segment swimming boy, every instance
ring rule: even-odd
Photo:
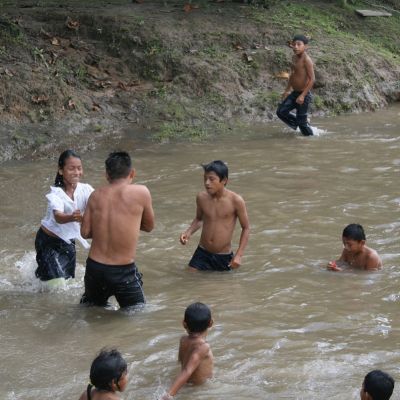
[[[178,359],[181,364],[181,371],[166,394],[161,399],[166,400],[176,395],[179,389],[188,382],[197,385],[203,384],[208,379],[212,377],[213,373],[213,355],[210,347],[206,340],[208,330],[214,324],[211,316],[211,312],[208,306],[202,303],[197,302],[192,304],[186,308],[184,316],[183,325],[188,334],[182,337],[180,341]]]
[[[154,215],[151,196],[149,190],[143,185],[131,185],[135,174],[129,154],[125,152],[114,152],[109,155],[105,163],[108,184],[95,190],[90,197],[81,227],[81,233],[84,238],[93,238],[86,265],[85,278],[85,292],[81,299],[81,303],[105,306],[109,297],[114,294],[121,308],[131,306],[145,302],[142,286],[141,274],[137,270],[135,263],[136,251],[140,230],[150,232],[154,226]]]
[[[384,372],[379,370],[373,370],[366,375],[363,382],[360,392],[360,400],[386,400],[390,399],[394,389],[394,380],[391,376]]]
[[[196,199],[197,206],[196,215],[190,226],[180,237],[180,241],[184,246],[193,234],[202,226],[202,231],[199,245],[189,263],[189,267],[194,270],[204,270],[225,271],[240,267],[243,253],[248,241],[250,228],[245,202],[241,196],[225,188],[228,181],[228,167],[223,161],[217,160],[203,166],[205,191],[200,192]],[[235,254],[232,253],[231,242],[237,218],[242,228],[238,249]]]
[[[315,78],[313,63],[306,51],[308,47],[308,38],[303,35],[295,35],[292,40],[290,47],[293,49],[294,55],[292,59],[292,64],[288,84],[282,96],[283,101],[279,106],[277,110],[277,116],[291,128],[296,130],[298,126],[301,132],[304,136],[309,136],[313,135],[313,131],[307,120],[308,107],[312,100],[312,96],[310,91],[314,84]],[[290,112],[296,108],[296,115]]]
[[[382,262],[377,252],[365,245],[366,241],[366,237],[362,226],[358,224],[350,224],[343,229],[342,239],[344,247],[340,258],[336,261],[329,262],[327,268],[334,271],[340,271],[343,269],[336,263],[345,263],[353,268],[365,270],[374,270],[382,268]]]
[[[113,349],[111,350],[102,350],[92,363],[90,371],[90,383],[87,387],[86,391],[80,396],[79,400],[118,400],[119,396],[115,393],[118,391],[123,392],[127,386],[128,380],[127,364],[118,350]]]

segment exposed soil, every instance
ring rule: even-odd
[[[395,10],[390,18],[363,19],[355,14],[354,10],[323,1],[279,1],[268,9],[230,2],[203,2],[183,8],[183,3],[109,1],[65,2],[49,1],[26,1],[17,7],[4,0],[0,18],[0,108],[1,112],[0,145],[0,161],[15,158],[49,156],[69,146],[84,152],[102,138],[117,135],[126,128],[147,132],[148,137],[155,140],[199,139],[256,121],[265,122],[272,120],[289,70],[291,51],[286,43],[294,33],[303,32],[311,36],[309,53],[315,63],[317,81],[315,87],[314,115],[375,110],[400,99],[400,13]]]

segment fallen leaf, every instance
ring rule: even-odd
[[[73,100],[71,99],[69,99],[67,105],[68,108],[71,109],[75,109],[76,107],[76,106]]]
[[[68,17],[65,24],[67,28],[72,30],[76,30],[78,29],[80,25],[79,21],[75,21]]]
[[[60,46],[60,42],[58,38],[54,37],[51,39],[51,44],[55,46]]]
[[[117,87],[118,85],[118,89],[119,88],[126,91],[127,89],[127,87],[125,83],[121,81],[119,81]]]
[[[92,111],[101,111],[102,109],[102,107],[100,106],[101,105],[95,102],[93,102],[92,109]]]
[[[4,72],[7,76],[12,77],[16,74],[7,68],[6,69],[5,67]]]
[[[282,71],[276,74],[275,75],[276,78],[285,79],[289,79],[290,74],[289,73],[285,71]]]
[[[41,95],[37,96],[33,96],[31,97],[31,101],[36,104],[44,104],[48,103],[49,99],[49,96],[45,95]]]
[[[183,11],[186,12],[190,12],[195,9],[198,9],[199,7],[198,5],[194,4],[186,3],[183,8]]]
[[[243,53],[243,57],[245,61],[249,63],[253,61],[253,57],[246,53]]]

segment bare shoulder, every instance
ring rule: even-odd
[[[210,345],[205,341],[203,342],[198,344],[198,345],[195,350],[201,358],[203,358],[207,356],[209,354],[210,350]]]
[[[381,268],[382,266],[382,262],[380,257],[376,250],[369,248],[368,247],[367,256],[368,267],[373,268]]]
[[[132,185],[128,185],[126,189],[131,195],[137,197],[147,200],[151,198],[151,195],[149,190],[146,185],[134,184]]]
[[[313,62],[310,56],[306,53],[304,53],[305,58],[304,59],[304,63],[306,64],[313,65]]]
[[[245,202],[242,196],[239,194],[235,192],[228,190],[227,189],[227,193],[232,201],[235,205],[236,206],[242,206],[246,203]]]

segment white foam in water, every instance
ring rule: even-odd
[[[46,282],[44,281],[40,281],[35,275],[35,271],[37,267],[36,258],[35,252],[31,251],[25,253],[21,259],[15,262],[15,266],[16,266],[20,274],[18,282],[13,285],[14,287],[23,288],[28,291],[37,292],[49,292],[64,291],[68,289],[70,285],[68,284],[66,280],[62,278],[58,279],[54,279]]]
[[[311,128],[313,132],[313,136],[321,136],[319,135],[324,134],[328,133],[328,131],[324,129],[316,128],[318,127],[312,126],[310,124],[310,128]],[[301,132],[299,128],[298,129],[297,127],[296,132],[300,133]]]

